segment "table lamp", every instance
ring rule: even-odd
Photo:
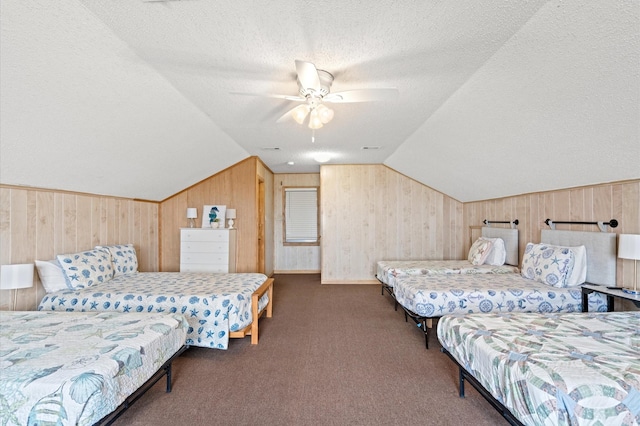
[[[34,264],[14,264],[12,265],[2,265],[0,268],[0,290],[14,290],[28,288],[33,286]],[[14,293],[14,298],[12,308],[14,310],[17,303],[17,290]]]
[[[618,258],[634,260],[634,272],[633,289],[625,288],[621,289],[626,293],[636,295],[640,295],[637,285],[637,261],[640,260],[640,235],[632,234],[619,234]]]
[[[236,217],[236,210],[234,209],[227,209],[226,213],[227,219],[228,217],[229,229],[233,229],[234,220]]]
[[[189,226],[190,228],[194,228],[195,226],[195,220],[197,217],[197,208],[187,208],[187,215],[186,215],[189,220]]]

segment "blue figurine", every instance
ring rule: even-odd
[[[217,212],[219,212],[218,208],[215,206],[213,206],[210,211],[209,214],[209,220],[210,226],[216,220],[217,216]]]

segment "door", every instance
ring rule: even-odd
[[[265,187],[264,180],[260,178],[258,182],[258,263],[257,268],[259,273],[265,273]]]

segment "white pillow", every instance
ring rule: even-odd
[[[505,244],[503,239],[499,238],[495,238],[479,237],[482,239],[487,240],[491,242],[491,249],[484,262],[486,264],[496,266],[500,266],[504,264],[506,260],[506,249]]]
[[[58,261],[56,259],[45,261],[35,260],[35,264],[42,284],[46,292],[49,293],[68,289],[66,282],[65,274]]]
[[[574,254],[574,265],[573,269],[571,273],[567,279],[567,287],[571,287],[578,286],[582,284],[586,281],[587,267],[587,258],[586,247],[583,245],[580,246],[568,247]]]
[[[137,255],[133,244],[128,244],[124,245],[96,246],[95,249],[105,251],[111,255],[114,271],[114,276],[118,276],[138,272],[138,264]]]
[[[482,265],[485,261],[491,250],[492,245],[491,241],[485,240],[487,239],[478,238],[472,245],[469,251],[468,257],[468,261],[475,265]]]

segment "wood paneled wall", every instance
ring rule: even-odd
[[[275,182],[274,197],[274,215],[275,221],[274,230],[275,252],[275,273],[315,273],[320,272],[320,246],[283,246],[284,236],[284,187],[320,187],[320,173],[313,173],[311,174],[276,174],[274,177]],[[321,228],[319,233],[323,234]]]
[[[133,243],[137,250],[140,271],[157,271],[159,263],[158,248],[158,203],[103,196],[20,187],[0,186],[0,264],[32,263],[36,260],[51,260],[58,254],[70,253],[90,249],[97,245]],[[34,286],[28,289],[0,291],[0,309],[8,311],[17,295],[16,310],[35,310],[44,294],[44,290],[34,270]]]
[[[323,165],[320,170],[321,194],[322,259],[321,263],[322,283],[375,283],[375,265],[378,260],[407,259],[456,259],[464,256],[463,227],[463,207],[462,203],[411,179],[383,165]]]
[[[180,245],[180,227],[187,227],[186,210],[189,206],[198,208],[198,224],[201,224],[203,205],[224,205],[228,208],[235,208],[237,216],[234,225],[237,230],[237,272],[257,272],[258,252],[258,227],[257,212],[258,198],[257,191],[259,178],[265,179],[266,209],[269,205],[269,198],[272,206],[273,182],[273,174],[261,162],[257,157],[250,157],[230,167],[165,200],[160,203],[160,267],[162,271],[179,271]],[[265,260],[273,256],[273,251],[265,253]],[[266,233],[273,229],[271,224]]]
[[[596,221],[607,222],[611,219],[617,219],[621,225],[608,231],[618,234],[640,234],[640,180],[631,181],[520,195],[493,200],[465,203],[464,214],[465,250],[469,250],[470,242],[469,226],[482,225],[484,219],[500,221],[518,219],[520,258],[527,242],[540,242],[541,229],[550,229],[544,222],[547,218],[557,221]],[[618,259],[617,272],[617,285],[633,285],[633,261]],[[557,225],[555,229],[581,230],[599,232],[598,226],[592,225]]]

